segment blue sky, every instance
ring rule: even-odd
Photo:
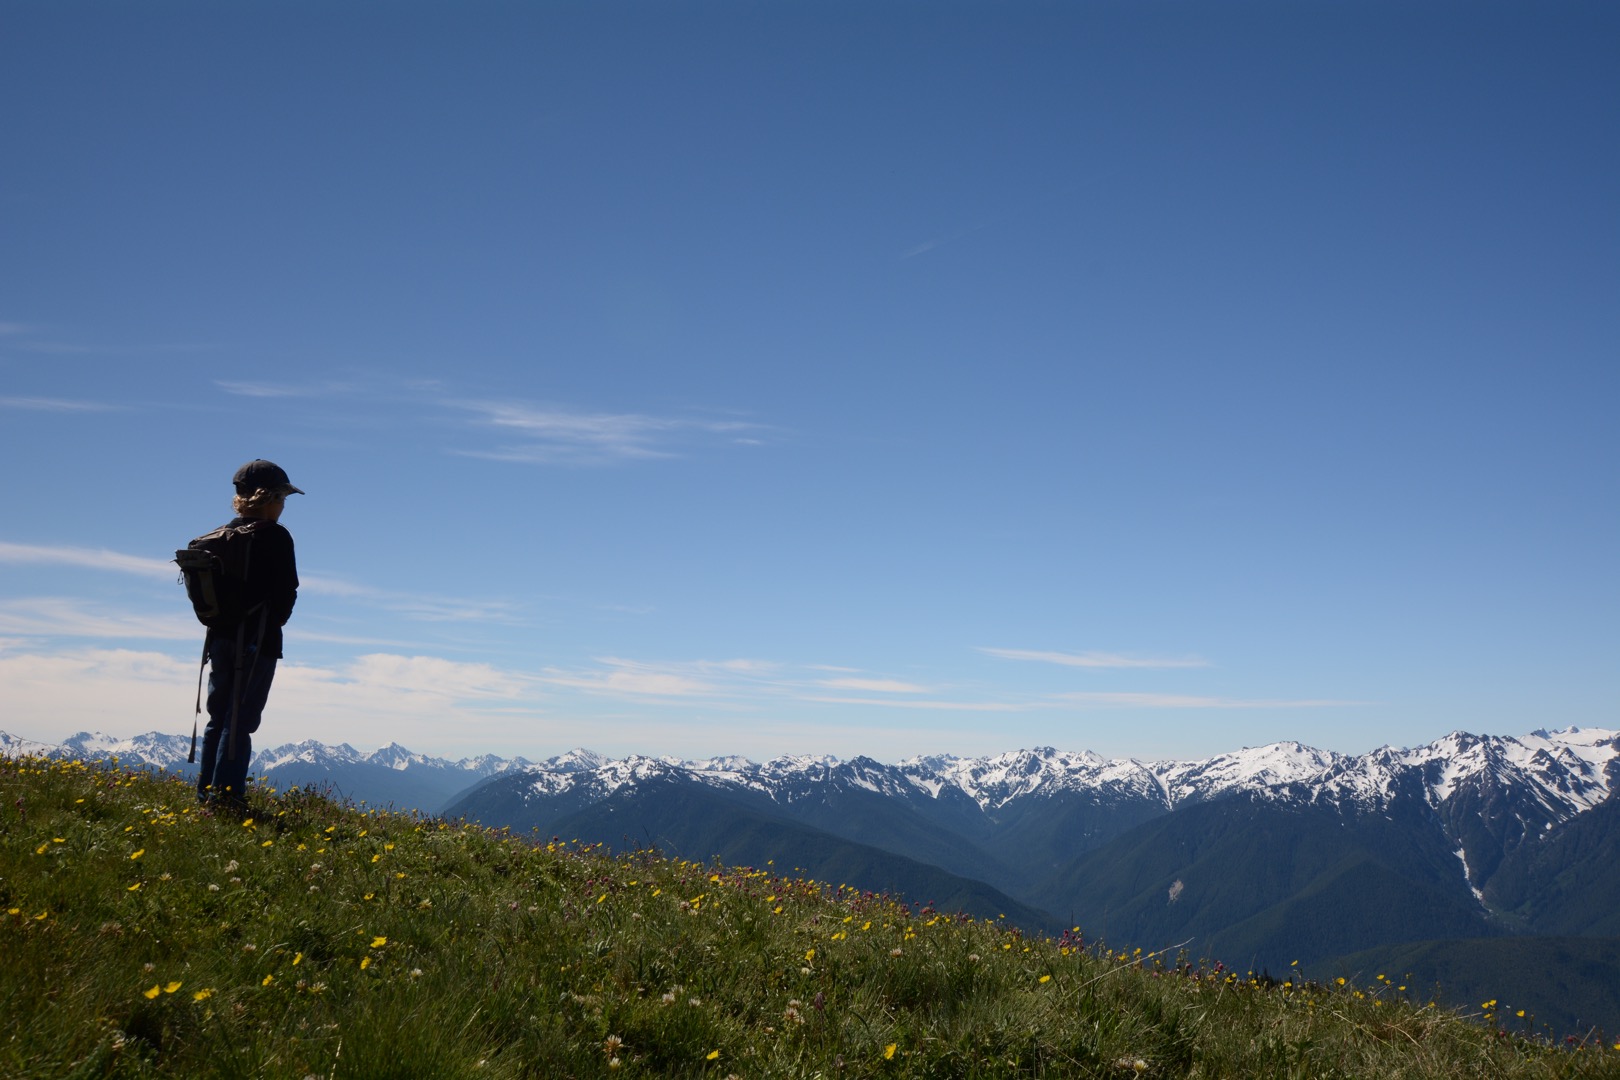
[[[1449,732],[1620,725],[1620,426],[1619,8],[1582,3],[183,4],[11,3],[0,21],[0,415],[0,729],[34,739],[188,729],[200,636],[167,558],[229,515],[230,474],[253,456],[277,460],[305,491],[287,509],[305,583],[260,738],[543,757],[580,745],[615,754],[977,754],[1041,745],[1142,758],[1197,757],[1288,738],[1346,752],[1423,743]]]

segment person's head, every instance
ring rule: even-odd
[[[292,485],[286,472],[274,463],[260,458],[243,465],[232,478],[234,487],[233,508],[238,516],[275,521],[284,509],[286,495],[295,493],[302,494],[302,490]]]

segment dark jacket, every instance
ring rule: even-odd
[[[250,607],[263,602],[265,614],[262,654],[281,659],[283,639],[282,628],[290,617],[297,598],[298,581],[293,538],[286,528],[277,523],[259,521],[254,527],[245,600]],[[259,616],[256,610],[245,623],[249,642],[253,641],[259,626]],[[230,528],[251,524],[254,519],[238,517],[228,523]],[[213,630],[210,634],[235,636],[235,629]]]

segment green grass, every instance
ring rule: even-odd
[[[185,784],[158,775],[35,759],[0,760],[0,988],[7,1021],[0,1033],[0,1074],[9,1077],[593,1077],[600,1076],[803,1077],[1594,1077],[1620,1075],[1620,1049],[1598,1045],[1544,1045],[1412,1001],[1390,980],[1364,987],[1262,982],[1170,956],[1115,954],[1075,939],[1029,938],[1004,925],[909,908],[891,899],[754,870],[625,856],[413,816],[370,813],[306,792],[258,793],[249,821],[204,813]]]

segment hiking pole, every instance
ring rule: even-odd
[[[202,687],[203,671],[206,667],[208,662],[208,638],[205,634],[199,671],[198,689],[194,717],[194,725],[188,763],[196,763],[196,755],[198,724],[202,710]]]

